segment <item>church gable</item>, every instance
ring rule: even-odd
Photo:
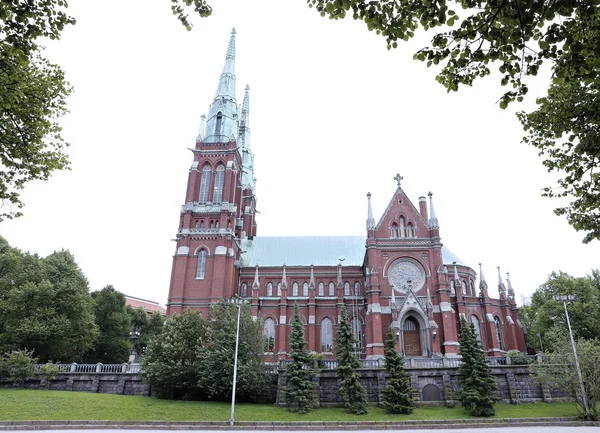
[[[376,237],[381,238],[404,238],[429,237],[429,229],[425,218],[413,204],[400,186],[401,177],[397,174],[396,178],[398,185],[394,195],[388,205],[376,227]]]

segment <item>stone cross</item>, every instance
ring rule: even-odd
[[[403,177],[398,173],[393,179],[397,181],[398,188],[399,187],[401,186],[401,182],[403,179]]]

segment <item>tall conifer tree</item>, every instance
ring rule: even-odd
[[[286,403],[290,411],[297,411],[302,414],[306,413],[310,409],[317,405],[317,401],[315,393],[316,384],[313,382],[314,370],[306,369],[306,367],[311,361],[311,355],[305,347],[307,343],[304,337],[304,327],[302,322],[297,304],[296,304],[290,339],[291,358],[291,362],[286,365],[285,373],[286,383],[284,390]]]
[[[338,327],[336,341],[337,374],[339,379],[339,393],[348,412],[353,413],[358,415],[367,413],[367,403],[366,392],[364,388],[361,384],[356,370],[361,365],[354,352],[357,341],[354,337],[349,322],[345,305],[342,305],[341,317]]]
[[[458,398],[465,409],[473,416],[495,416],[495,411],[494,405],[498,398],[494,395],[497,389],[497,385],[493,376],[490,368],[487,364],[482,350],[479,345],[473,324],[467,325],[464,318],[461,319],[460,355],[462,356],[462,362],[459,371],[459,379],[462,386],[462,391],[458,394]]]
[[[413,412],[414,404],[410,396],[410,391],[409,377],[403,365],[404,361],[403,357],[398,354],[395,349],[396,338],[391,325],[388,329],[385,345],[385,354],[386,370],[389,375],[388,385],[382,391],[380,397],[382,403],[388,412],[399,414],[409,414]]]

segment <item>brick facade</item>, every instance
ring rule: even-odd
[[[500,355],[509,350],[526,351],[525,336],[519,320],[514,291],[509,280],[505,286],[499,271],[499,298],[490,297],[484,276],[463,262],[443,245],[431,195],[428,208],[426,197],[419,197],[418,209],[402,189],[400,175],[395,176],[397,186],[385,211],[378,222],[374,220],[368,195],[367,228],[362,237],[315,237],[314,242],[292,237],[264,238],[258,237],[255,217],[256,197],[250,141],[248,86],[241,107],[236,103],[234,66],[236,38],[232,32],[224,68],[206,125],[202,127],[194,148],[184,205],[181,210],[167,308],[167,314],[179,313],[188,308],[200,311],[206,317],[212,302],[239,295],[252,305],[252,314],[274,328],[265,334],[274,337],[264,345],[267,362],[287,358],[290,328],[295,304],[299,305],[310,350],[323,353],[327,359],[334,356],[327,335],[334,338],[342,306],[345,304],[360,344],[360,356],[369,360],[383,357],[383,344],[388,327],[392,325],[398,338],[397,349],[407,357],[457,356],[460,318],[477,324],[484,351],[490,355]]]

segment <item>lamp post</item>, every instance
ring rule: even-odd
[[[230,305],[238,307],[237,318],[236,341],[234,359],[233,383],[232,390],[231,413],[229,422],[232,427],[235,421],[234,417],[235,405],[236,386],[237,378],[237,363],[238,359],[239,337],[240,319],[241,311],[241,307],[243,303],[243,299],[230,299],[229,301]]]
[[[543,345],[540,333],[535,334],[538,336],[541,350],[542,354],[544,353]]]
[[[586,414],[586,418],[589,418],[589,410],[586,393],[579,364],[576,349],[569,318],[567,307],[567,301],[572,301],[576,298],[572,295],[566,295],[561,296],[553,296],[554,301],[562,301],[564,307],[568,328],[573,351],[574,355],[576,370],[577,372],[581,390],[584,409]]]
[[[136,326],[129,334],[130,334],[130,338],[132,342],[132,350],[129,357],[129,362],[132,363],[136,363],[137,353],[135,346],[135,345],[141,334],[139,330]]]

